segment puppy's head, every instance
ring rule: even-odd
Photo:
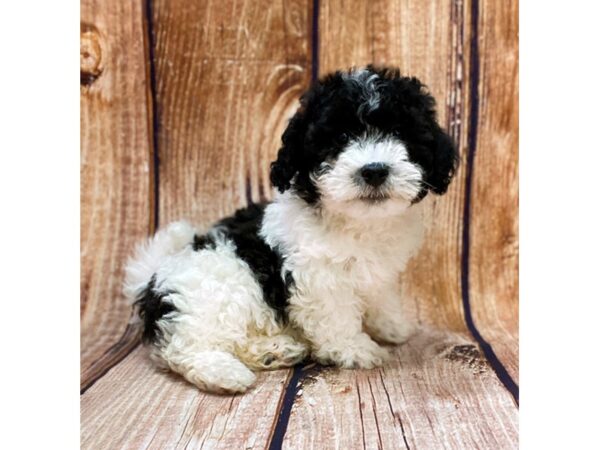
[[[445,193],[457,166],[458,158],[454,144],[437,123],[434,99],[417,79],[404,77],[395,69],[368,68],[334,73],[317,82],[302,96],[300,109],[292,119],[282,137],[283,145],[271,167],[271,182],[281,193],[289,189],[308,203],[353,217],[383,217],[399,214],[426,196],[429,191],[439,195]]]

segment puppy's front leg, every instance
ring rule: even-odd
[[[305,336],[311,343],[312,351],[312,357],[319,362],[325,364],[331,363],[344,368],[371,368],[381,366],[389,355],[388,351],[381,347],[362,331],[362,313],[361,300],[352,293],[330,288],[313,289],[299,289],[290,299],[290,318],[296,326],[302,329]]]
[[[407,319],[401,307],[401,301],[398,283],[390,283],[390,284],[374,291],[365,296],[365,301],[367,305],[364,323],[367,333],[376,340],[396,344],[404,343],[415,331],[414,325]]]

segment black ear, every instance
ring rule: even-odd
[[[303,106],[290,121],[282,136],[282,147],[279,149],[276,161],[271,164],[270,177],[271,183],[281,192],[283,192],[291,187],[291,180],[298,171],[303,151],[307,124]]]
[[[427,182],[430,186],[431,191],[439,195],[444,194],[447,190],[448,186],[458,167],[459,157],[456,147],[450,136],[437,126],[434,132],[434,145],[432,169],[427,178]]]

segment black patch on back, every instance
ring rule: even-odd
[[[283,260],[280,253],[268,246],[258,234],[261,226],[266,204],[253,204],[245,208],[236,211],[234,215],[218,222],[216,226],[225,233],[225,236],[233,241],[236,247],[236,254],[245,261],[253,272],[263,291],[263,296],[266,303],[275,310],[278,320],[287,321],[285,310],[287,305],[288,289],[294,282],[291,274],[286,275],[285,282],[282,278],[281,273]]]
[[[155,343],[163,336],[156,322],[167,314],[177,310],[172,304],[164,302],[164,297],[172,292],[158,292],[156,289],[156,275],[153,275],[147,286],[138,298],[135,303],[139,308],[139,313],[140,317],[143,321],[144,325],[142,336],[143,343]]]

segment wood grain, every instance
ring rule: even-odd
[[[350,66],[358,66],[370,63],[399,66],[405,74],[416,76],[427,85],[437,101],[440,123],[451,130],[460,147],[461,155],[465,154],[466,141],[461,130],[462,109],[464,93],[462,89],[463,59],[460,37],[462,21],[452,19],[454,4],[449,0],[437,2],[386,1],[332,0],[322,4],[319,24],[321,73]],[[457,331],[465,330],[461,301],[460,270],[462,219],[464,192],[464,171],[460,169],[446,196],[434,198],[428,195],[425,214],[427,229],[425,244],[418,257],[413,260],[403,278],[404,297],[410,304],[406,311],[421,323],[430,324]]]
[[[125,332],[131,309],[121,296],[122,268],[135,242],[148,235],[153,221],[150,114],[148,107],[144,37],[141,2],[103,1],[83,0],[81,4],[81,271],[81,383],[83,388],[122,357],[135,341],[135,334]]]
[[[261,372],[255,389],[243,395],[225,396],[205,394],[176,375],[159,372],[151,363],[144,348],[139,347],[81,396],[81,448],[90,450],[123,448],[132,449],[175,449],[186,448],[203,449],[266,448],[289,371]]]
[[[368,370],[351,370],[329,369],[303,379],[298,392],[283,445],[284,449],[352,449],[356,448],[405,449],[509,449],[518,448],[518,427],[517,410],[511,396],[498,381],[474,343],[459,334],[438,332],[432,329],[424,329],[406,344],[395,348],[393,361],[382,369]]]
[[[160,224],[185,217],[199,224],[208,224],[250,202],[270,197],[269,166],[279,147],[281,133],[296,107],[299,95],[307,87],[310,76],[309,21],[310,3],[306,0],[275,2],[265,0],[188,2],[183,0],[159,0],[154,2],[154,19],[157,86],[160,123],[159,137],[160,175]]]
[[[480,80],[478,104],[479,114],[476,149],[473,172],[472,207],[470,237],[470,297],[474,320],[482,335],[492,346],[496,354],[514,380],[518,382],[518,3],[486,0],[481,2],[479,12]]]
[[[173,374],[157,372],[140,346],[112,368],[137,342],[131,328],[125,328],[129,312],[120,297],[121,267],[133,243],[153,229],[153,183],[157,184],[160,225],[185,217],[203,226],[252,201],[271,197],[267,171],[279,145],[280,135],[311,75],[311,0],[280,2],[234,0],[195,2],[156,0],[149,3],[156,84],[158,179],[153,180],[151,116],[140,3],[82,1],[82,382],[103,376],[81,396],[81,448],[267,448],[274,434],[281,432],[284,448],[487,448],[518,448],[517,406],[470,335],[464,320],[461,284],[464,222],[470,235],[468,293],[475,323],[513,377],[517,377],[517,124],[517,7],[495,0],[480,1],[477,30],[470,26],[472,1],[412,2],[408,0],[332,0],[319,3],[319,73],[371,62],[398,66],[426,83],[437,100],[440,120],[459,144],[463,164],[447,196],[426,199],[427,234],[425,247],[402,280],[409,313],[421,326],[407,344],[393,349],[394,359],[382,369],[366,371],[328,369],[302,372],[300,386],[291,386],[291,416],[280,415],[290,371],[261,373],[256,387],[243,397],[206,395]],[[476,139],[469,221],[464,220],[469,132]],[[479,70],[475,94],[469,88],[473,73]],[[471,127],[471,106],[475,104],[478,118]],[[479,53],[472,56],[469,42],[477,42]]]

